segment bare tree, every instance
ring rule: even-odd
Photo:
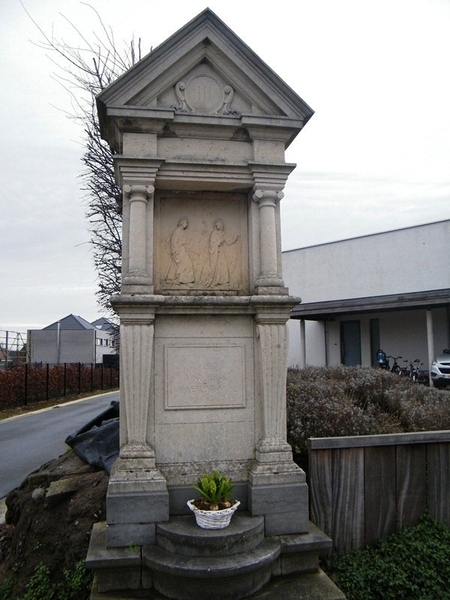
[[[78,43],[75,47],[52,35],[47,35],[24,7],[28,15],[40,32],[42,38],[36,45],[49,52],[48,56],[56,68],[54,77],[70,95],[71,110],[64,110],[68,117],[80,123],[83,128],[86,146],[82,159],[84,169],[81,175],[86,204],[86,216],[89,223],[90,241],[92,246],[94,263],[98,276],[98,287],[97,295],[99,304],[109,312],[113,311],[109,302],[110,295],[119,292],[122,249],[121,233],[122,211],[122,194],[114,179],[113,158],[110,148],[101,138],[95,99],[98,94],[141,58],[141,47],[140,38],[136,46],[134,38],[128,43],[122,43],[122,50],[118,47],[112,29],[106,26],[97,11],[89,4],[80,2],[95,13],[99,27],[99,33],[94,33],[91,41],[68,19],[61,15],[77,35]]]

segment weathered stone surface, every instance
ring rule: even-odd
[[[268,586],[251,597],[254,600],[345,600],[345,596],[322,570],[315,573],[303,574],[288,578],[273,578]]]
[[[38,501],[44,498],[46,494],[45,489],[40,487],[36,488],[35,488],[32,493],[32,498],[34,501]]]
[[[248,533],[254,541],[260,534],[261,519],[235,515],[236,523],[225,530],[215,531],[200,530],[193,522],[193,518],[181,517],[168,524],[158,526],[158,534],[155,546],[142,548],[142,558],[138,548],[107,549],[105,545],[106,524],[95,525],[88,557],[88,567],[97,567],[98,575],[91,599],[106,600],[110,598],[108,591],[116,590],[111,597],[120,600],[135,598],[145,589],[147,600],[154,600],[165,597],[185,599],[204,598],[233,598],[248,597],[257,599],[304,598],[311,600],[344,600],[344,596],[319,568],[318,556],[328,551],[331,540],[310,523],[308,532],[300,535],[276,536],[259,543],[253,548],[248,546]],[[202,547],[212,551],[213,556],[202,556],[195,550],[193,555],[189,549]],[[136,584],[139,560],[141,560],[141,590],[131,588]],[[130,586],[126,592],[120,587],[125,581]]]
[[[107,547],[107,526],[105,521],[94,525],[91,535],[89,547],[86,559],[86,568],[95,570],[98,574],[97,587],[98,591],[102,593],[114,590],[136,590],[142,587],[142,571],[141,550],[139,546],[131,546],[124,548],[115,548]]]
[[[179,517],[165,524],[157,525],[158,546],[167,551],[187,556],[207,557],[218,556],[228,556],[237,552],[246,552],[257,547],[264,540],[264,519],[260,517],[251,517],[247,514],[237,512],[226,529],[210,530],[205,530],[198,527],[193,516]]]
[[[83,480],[83,475],[75,475],[73,476],[68,476],[50,483],[46,495],[47,504],[51,507],[61,502],[76,492],[83,484],[86,479],[86,476]]]
[[[101,133],[114,152],[116,180],[123,191],[123,252],[121,293],[111,301],[121,320],[121,450],[111,476],[107,500],[107,544],[125,545],[143,527],[156,526],[156,537],[143,550],[143,573],[150,572],[153,588],[168,597],[189,600],[193,598],[239,599],[256,592],[268,582],[273,571],[283,572],[280,540],[273,534],[296,534],[308,532],[308,502],[305,475],[295,464],[286,437],[287,324],[291,309],[300,299],[290,297],[283,281],[281,263],[280,208],[285,183],[294,166],[285,162],[285,150],[311,116],[313,111],[211,12],[207,9],[100,94],[98,102]],[[222,533],[204,532],[192,527],[192,518],[174,518],[187,487],[195,484],[200,474],[219,467],[236,482],[250,516],[236,515],[233,524]],[[294,551],[284,569],[295,570]],[[108,568],[106,564],[98,584],[104,587]],[[310,555],[304,563],[313,564]]]
[[[136,545],[141,546],[154,544],[156,539],[156,527],[155,523],[145,523],[143,524],[129,523],[123,524],[113,524],[108,526],[106,539],[108,548],[132,547]]]
[[[286,463],[294,464],[286,439],[285,383],[287,342],[286,321],[298,298],[290,298],[281,274],[280,208],[284,187],[293,166],[285,162],[284,151],[312,115],[312,110],[226,27],[208,8],[139,64],[100,94],[98,101],[102,135],[117,152],[115,159],[116,178],[123,191],[123,276],[121,293],[112,300],[121,318],[121,459],[134,460],[148,458],[167,479],[169,495],[172,486],[195,484],[200,469],[222,461],[240,485],[249,481],[249,470],[241,470],[243,462],[258,464],[257,448],[270,468],[272,485],[286,484]],[[134,507],[141,502],[140,478],[129,478],[126,488],[112,474],[108,522],[115,524],[120,499]],[[147,508],[152,517],[143,519],[144,504],[134,511],[136,523],[161,520],[158,502]],[[129,470],[145,476],[138,466]],[[153,489],[146,490],[150,505]],[[184,60],[173,59],[182,51]]]

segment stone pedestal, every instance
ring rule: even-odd
[[[250,517],[241,511],[233,517],[230,526],[222,530],[204,530],[197,527],[192,517],[175,517],[167,524],[159,524],[156,529],[156,541],[154,545],[141,548],[105,548],[105,525],[100,523],[94,526],[87,558],[87,567],[97,570],[91,600],[129,600],[140,597],[150,600],[162,600],[169,597],[184,600],[211,598],[222,600],[234,600],[240,598],[249,598],[265,600],[292,598],[299,600],[345,600],[344,595],[319,568],[319,556],[328,553],[331,546],[331,540],[310,523],[306,534],[266,537],[264,530],[264,517]]]
[[[284,152],[311,116],[313,111],[238,38],[208,8],[109,87],[98,98],[101,131],[114,153],[116,179],[123,191],[123,264],[121,293],[111,300],[121,320],[120,455],[112,470],[107,497],[107,522],[94,530],[86,564],[98,573],[92,598],[113,597],[192,598],[294,597],[340,599],[344,597],[319,569],[319,557],[332,543],[308,521],[308,493],[304,473],[294,462],[286,437],[286,402],[287,322],[291,310],[301,299],[290,297],[282,279],[281,260],[280,211],[284,185],[294,166],[285,163]],[[202,474],[217,469],[234,480],[234,495],[241,503],[229,527],[219,533],[198,528],[185,503],[194,496],[193,486]],[[274,583],[270,577],[292,576],[286,583]]]
[[[116,179],[123,192],[123,268],[121,293],[111,300],[121,320],[121,346],[120,456],[112,471],[107,500],[107,546],[154,545],[157,526],[187,512],[186,501],[193,496],[192,486],[202,474],[218,468],[233,479],[243,509],[263,519],[265,535],[304,534],[308,529],[307,487],[304,474],[293,461],[291,449],[286,441],[286,401],[287,319],[298,298],[290,297],[282,278],[281,259],[280,209],[285,183],[294,166],[285,162],[284,151],[311,116],[313,111],[210,11],[206,10],[99,95],[98,102],[101,130],[115,154]]]

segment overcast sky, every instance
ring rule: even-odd
[[[282,206],[283,250],[450,219],[450,0],[294,0],[265,4],[258,0],[183,0],[90,0],[107,26],[111,26],[119,46],[133,37],[141,39],[144,52],[154,48],[208,6],[314,109],[315,115],[289,148],[286,159],[298,165],[287,185]],[[0,71],[1,83],[0,140],[1,230],[0,277],[0,330],[22,331],[43,327],[73,312],[92,322],[104,312],[96,306],[96,275],[91,262],[83,196],[80,187],[82,132],[63,112],[71,110],[69,96],[53,77],[55,68],[45,51],[33,44],[42,38],[19,0],[0,0]],[[100,29],[94,10],[79,0],[23,0],[23,4],[43,30],[76,45],[80,40],[68,22],[74,23],[89,40]]]

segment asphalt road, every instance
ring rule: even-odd
[[[68,448],[64,441],[68,435],[75,432],[109,407],[112,401],[119,399],[119,392],[112,392],[57,406],[40,411],[0,421],[0,499],[16,487],[31,473],[47,462],[63,454]]]

